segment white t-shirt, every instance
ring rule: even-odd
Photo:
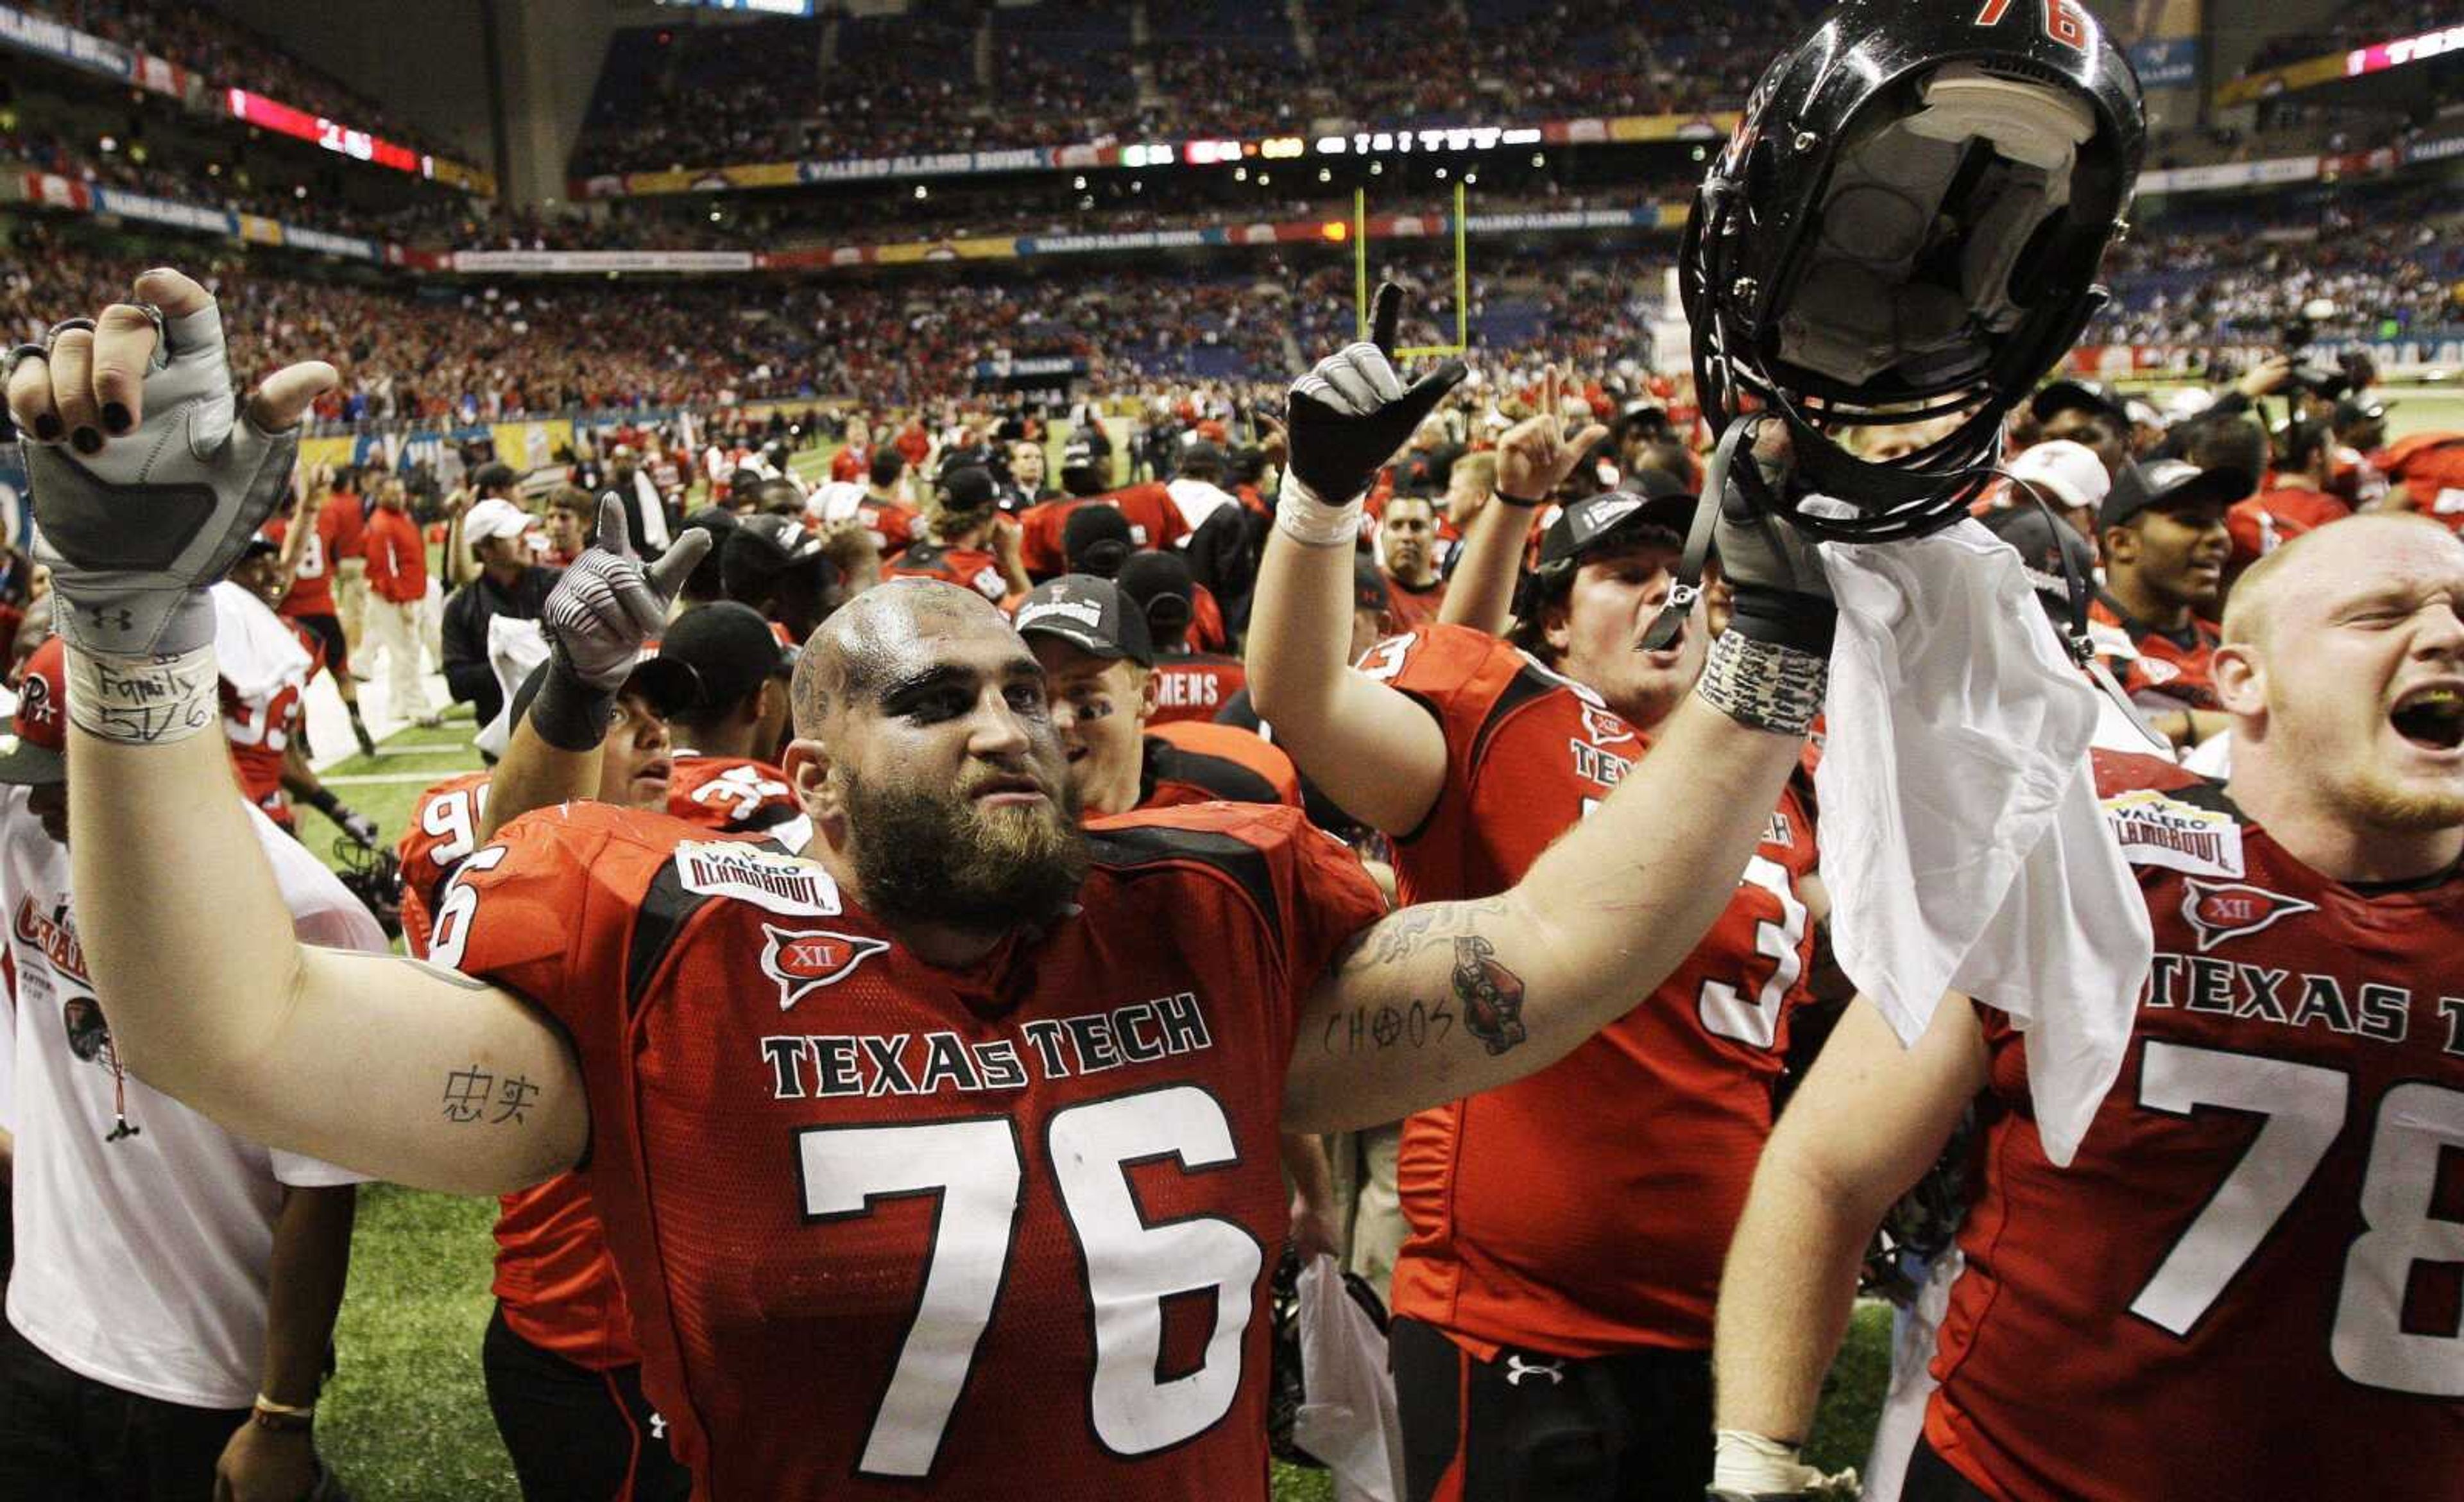
[[[5,1303],[11,1325],[59,1364],[112,1387],[166,1402],[223,1410],[250,1405],[262,1377],[273,1231],[285,1187],[357,1183],[364,1177],[241,1139],[132,1076],[126,1080],[126,1116],[139,1132],[113,1142],[114,1081],[68,898],[70,852],[45,836],[21,786],[0,794],[0,893],[17,981],[14,1096],[0,1104],[16,1138],[12,1193],[16,1258]],[[305,848],[249,808],[302,941],[383,953],[387,942],[372,917]],[[335,1084],[302,1071],[301,1091],[329,1091]]]

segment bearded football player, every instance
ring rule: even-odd
[[[240,823],[213,723],[210,610],[202,600],[281,490],[306,407],[337,378],[317,362],[279,369],[244,405],[232,395],[216,305],[193,279],[157,271],[95,320],[11,354],[8,404],[29,432],[126,416],[93,453],[35,446],[33,492],[65,629],[81,921],[130,1068],[234,1128],[420,1187],[498,1193],[573,1170],[600,1211],[644,1352],[645,1383],[703,1498],[939,1495],[1264,1498],[1266,1254],[1287,1217],[1276,1135],[1377,1122],[1524,1074],[1562,1056],[1673,968],[1725,905],[1819,708],[1823,659],[1753,629],[1831,611],[1820,563],[1791,531],[1741,510],[1719,532],[1741,606],[1694,698],[1671,715],[1652,759],[1507,894],[1390,915],[1351,854],[1288,809],[1206,805],[1079,828],[1038,662],[990,602],[937,582],[886,583],[829,618],[799,662],[787,771],[816,832],[803,859],[702,834],[658,814],[571,803],[525,814],[470,858],[441,897],[429,963],[300,947]],[[587,756],[664,605],[634,560],[595,549],[544,622],[556,662],[518,735]],[[1349,533],[1370,481],[1462,368],[1403,387],[1381,352],[1359,344],[1341,363],[1384,400],[1328,408],[1293,431],[1293,470],[1320,500],[1286,524]],[[1455,989],[1476,974],[1481,1010],[1442,1028],[1386,1026]]]

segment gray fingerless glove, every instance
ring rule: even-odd
[[[71,645],[87,653],[117,656],[175,655],[209,646],[214,637],[214,614],[205,589],[224,577],[253,536],[283,500],[299,443],[298,430],[268,434],[242,412],[232,390],[218,308],[211,306],[165,322],[154,368],[143,381],[142,424],[87,457],[62,447],[28,444],[26,451],[37,532],[33,556],[50,568],[63,607],[55,612],[59,631]]]

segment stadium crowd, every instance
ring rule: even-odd
[[[1270,9],[1219,4],[1157,9],[1149,44],[1133,48],[1128,6],[1089,0],[1047,0],[1022,12],[955,6],[901,16],[643,28],[618,35],[571,164],[574,175],[1136,139],[1309,130],[1324,120],[1355,119],[1381,126],[1535,121],[1595,114],[1693,113],[1737,106],[1771,50],[1802,17],[1794,3],[1750,12],[1705,3],[1639,12],[1607,0],[1533,0],[1437,7],[1365,0]],[[979,75],[974,35],[983,26],[994,37]]]

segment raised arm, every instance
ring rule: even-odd
[[[213,299],[189,277],[157,270],[138,279],[137,301],[105,309],[98,325],[57,330],[48,349],[11,351],[6,392],[12,416],[26,431],[109,431],[92,453],[28,445],[41,561],[52,568],[68,655],[72,858],[82,942],[122,1061],[142,1077],[240,1135],[417,1186],[487,1193],[536,1182],[572,1165],[585,1141],[587,1119],[576,1064],[557,1031],[508,992],[406,961],[302,946],[241,801],[218,733],[212,609],[204,588],[226,571],[289,483],[299,416],[336,376],[319,363],[284,368],[237,412]],[[454,1075],[477,1069],[536,1083],[527,1110],[497,1124],[456,1119],[440,1106]],[[161,343],[168,362],[147,373]]]
[[[602,497],[594,543],[559,580],[542,606],[540,625],[551,650],[545,679],[523,719],[513,728],[506,753],[495,770],[479,837],[484,841],[522,813],[593,796],[599,784],[602,752],[619,689],[639,660],[644,643],[661,628],[683,583],[713,544],[710,531],[689,530],[653,563],[644,566],[631,549],[625,505],[613,494]]]
[[[1429,713],[1397,689],[1352,671],[1345,654],[1351,638],[1353,578],[1362,501],[1375,475],[1464,371],[1455,361],[1405,390],[1381,351],[1392,348],[1401,298],[1391,284],[1378,289],[1373,343],[1356,343],[1321,363],[1292,387],[1288,417],[1291,460],[1256,583],[1246,652],[1247,685],[1260,717],[1274,723],[1277,740],[1327,795],[1351,815],[1391,834],[1408,831],[1421,823],[1443,785],[1446,749],[1441,728]]]
[[[1913,1049],[1904,1049],[1878,1010],[1859,997],[1843,1015],[1804,1084],[1793,1095],[1760,1160],[1723,1275],[1714,1335],[1715,1426],[1722,1431],[1720,1482],[1739,1494],[1792,1491],[1811,1477],[1789,1469],[1813,1423],[1823,1378],[1845,1334],[1864,1249],[1885,1212],[1930,1167],[1987,1077],[1987,1060],[1975,1011],[1964,997],[1949,996]]]
[[[1373,1124],[1513,1081],[1551,1064],[1633,1005],[1677,967],[1725,909],[1799,755],[1802,736],[1748,728],[1700,701],[1672,714],[1652,751],[1599,807],[1545,851],[1515,887],[1492,898],[1405,907],[1372,926],[1320,983],[1302,1018],[1283,1118],[1290,1130],[1333,1131]]]

